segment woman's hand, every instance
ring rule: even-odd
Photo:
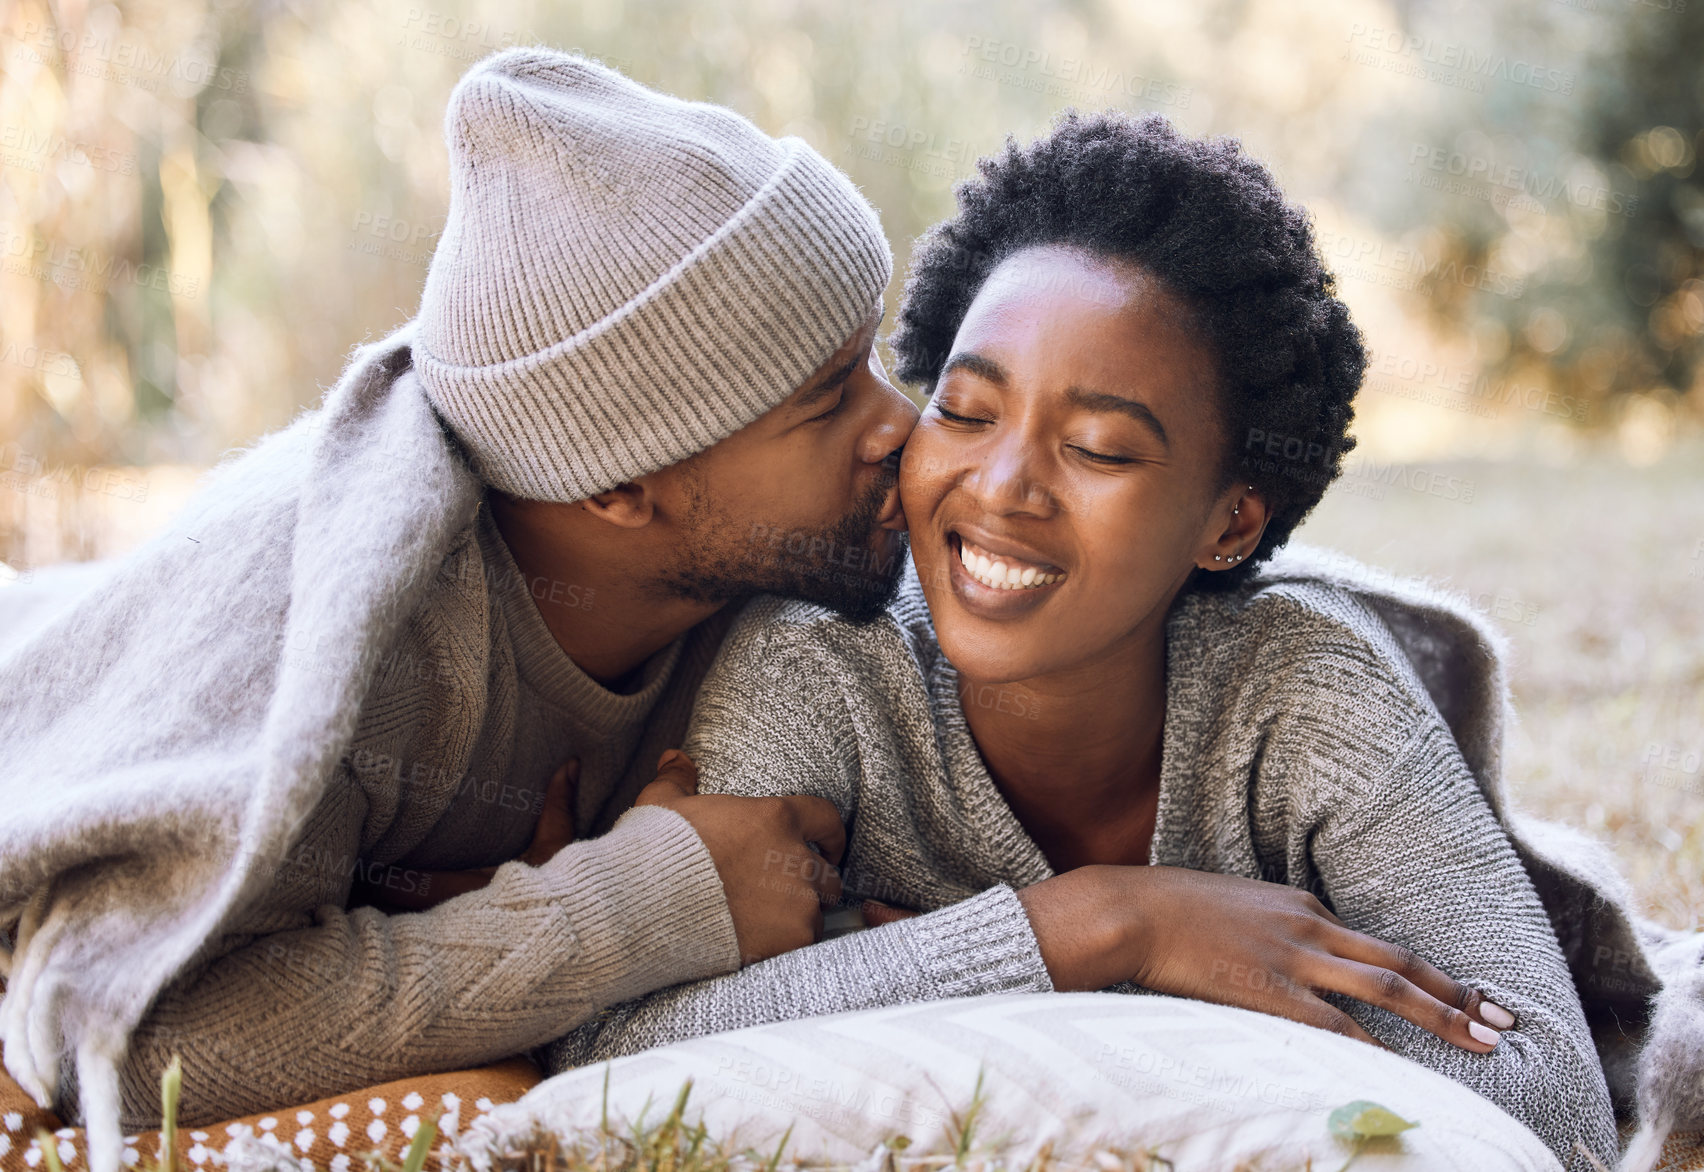
[[[497,867],[491,866],[464,870],[416,870],[413,874],[423,877],[423,881],[404,888],[388,888],[358,879],[352,890],[349,905],[370,904],[390,914],[424,910],[461,894],[486,887],[494,877]],[[575,757],[559,768],[553,776],[545,792],[539,820],[529,845],[517,859],[531,866],[541,866],[574,839],[574,808],[579,772],[579,761]]]
[[[574,812],[580,768],[578,758],[572,758],[558,769],[547,786],[540,818],[529,846],[519,857],[519,861],[537,867],[547,862],[561,849],[572,843],[575,837]],[[495,868],[485,868],[484,871],[494,873]]]
[[[1349,1016],[1319,996],[1333,991],[1390,1011],[1464,1049],[1480,1054],[1491,1051],[1514,1017],[1431,965],[1411,950],[1351,930],[1310,893],[1283,885],[1175,867],[1083,866],[1019,892],[1057,990],[1096,990],[1128,979],[1154,991],[1266,1012],[1381,1045]]]

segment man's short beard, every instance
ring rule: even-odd
[[[794,529],[751,521],[741,533],[739,524],[719,517],[698,484],[688,517],[680,567],[656,580],[655,587],[668,596],[718,604],[758,594],[771,594],[826,606],[852,622],[867,623],[881,615],[896,593],[909,548],[902,532],[888,555],[880,556],[871,541],[893,480],[885,479],[861,498],[853,512],[831,527]]]

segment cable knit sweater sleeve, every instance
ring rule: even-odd
[[[258,900],[229,923],[157,997],[133,1034],[120,1075],[123,1126],[158,1127],[160,1074],[175,1051],[184,1059],[179,1118],[187,1125],[207,1124],[400,1078],[481,1065],[534,1048],[606,1007],[663,987],[737,969],[735,930],[714,860],[686,819],[660,807],[631,808],[602,836],[573,843],[537,867],[514,859],[498,866],[491,883],[418,912],[388,914],[372,906],[348,906],[356,872],[393,887],[412,887],[422,875],[396,860],[444,809],[426,790],[436,781],[463,777],[488,725],[513,708],[514,666],[489,643],[483,579],[474,561],[472,574],[447,574],[397,646],[391,665],[363,706],[355,744],[386,744],[398,758],[432,765],[421,773],[360,768],[369,753],[347,752]],[[62,1061],[59,1107],[68,1123],[80,1124],[74,1063]]]
[[[920,916],[825,941],[745,968],[734,974],[667,989],[611,1010],[545,1048],[542,1062],[549,1073],[705,1034],[807,1016],[982,993],[1053,990],[1026,914],[1012,887],[1002,884]],[[908,718],[927,730],[927,705],[876,712],[858,707],[865,719],[856,724],[841,685],[853,680],[877,686],[887,671],[916,670],[893,653],[901,644],[885,617],[867,643],[886,652],[874,662],[845,662],[810,621],[770,621],[781,604],[768,598],[750,606],[729,634],[701,691],[684,748],[700,767],[700,792],[763,796],[802,793],[833,801],[856,837],[866,738],[885,721]],[[848,890],[857,890],[856,868],[846,875]],[[793,605],[784,612],[795,617],[808,609]],[[880,820],[885,812],[873,808],[866,816]]]
[[[606,835],[565,848],[542,866],[505,862],[488,885],[420,912],[391,915],[330,900],[303,914],[272,906],[247,919],[242,934],[226,934],[204,960],[164,990],[135,1033],[121,1075],[124,1127],[158,1127],[158,1078],[173,1052],[182,1054],[185,1071],[179,1116],[186,1125],[205,1124],[399,1078],[485,1064],[536,1046],[604,1007],[660,987],[725,971],[737,964],[731,923],[713,861],[688,823],[674,812],[645,806],[631,810]],[[75,1115],[75,1069],[66,1063],[60,1110]],[[322,838],[312,849],[351,850]]]
[[[1569,1167],[1577,1139],[1607,1165],[1615,1164],[1618,1148],[1607,1088],[1566,963],[1538,895],[1442,719],[1416,680],[1403,679],[1393,654],[1380,654],[1298,607],[1274,618],[1267,628],[1285,632],[1265,645],[1241,677],[1283,681],[1265,694],[1282,698],[1268,718],[1254,770],[1255,823],[1268,836],[1268,858],[1283,850],[1288,881],[1314,890],[1350,928],[1407,948],[1516,1015],[1517,1023],[1488,1055],[1467,1052],[1387,1011],[1336,994],[1327,997],[1394,1050],[1477,1091],[1534,1130]],[[1263,690],[1245,682],[1240,689],[1251,698]],[[1355,629],[1374,630],[1371,619]]]

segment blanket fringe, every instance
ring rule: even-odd
[[[6,1069],[42,1109],[51,1109],[58,1082],[57,1044],[45,1035],[53,1030],[52,1006],[42,1012],[37,987],[56,939],[67,928],[63,920],[50,925],[46,940],[39,934],[48,901],[48,888],[44,884],[31,896],[20,915],[13,958],[20,961],[9,975],[7,992],[0,1002],[0,1040]]]
[[[1664,1147],[1673,1129],[1674,1120],[1671,1113],[1657,1119],[1643,1122],[1633,1137],[1616,1168],[1616,1172],[1653,1172],[1661,1158]]]
[[[120,1172],[123,1143],[118,1069],[126,1044],[122,1035],[115,1037],[106,1029],[95,1029],[83,1041],[77,1050],[77,1071],[90,1172]]]

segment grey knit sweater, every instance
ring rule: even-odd
[[[1433,640],[1401,641],[1368,596],[1317,575],[1278,569],[1235,594],[1185,594],[1168,619],[1167,689],[1160,802],[1150,861],[1313,889],[1350,927],[1411,948],[1513,1012],[1519,1021],[1490,1055],[1470,1054],[1386,1011],[1334,995],[1330,998],[1395,1050],[1478,1091],[1530,1127],[1569,1165],[1576,1138],[1611,1165],[1618,1147],[1606,1083],[1562,949],[1500,815],[1493,713],[1421,653],[1437,652],[1442,627],[1426,623]],[[1012,972],[1011,988],[1051,987],[1013,891],[1054,873],[991,781],[966,726],[955,670],[940,653],[913,569],[886,616],[862,628],[806,605],[761,599],[740,616],[703,688],[686,748],[700,763],[702,792],[818,794],[836,803],[850,823],[846,890],[932,914],[837,939],[722,977],[663,991],[611,1011],[546,1050],[552,1071],[726,1028],[918,998],[928,972],[908,947],[932,930],[955,931],[966,897],[975,897],[988,919],[964,944],[983,965]],[[1455,715],[1460,745],[1420,671]],[[1453,637],[1471,643],[1471,622]]]

